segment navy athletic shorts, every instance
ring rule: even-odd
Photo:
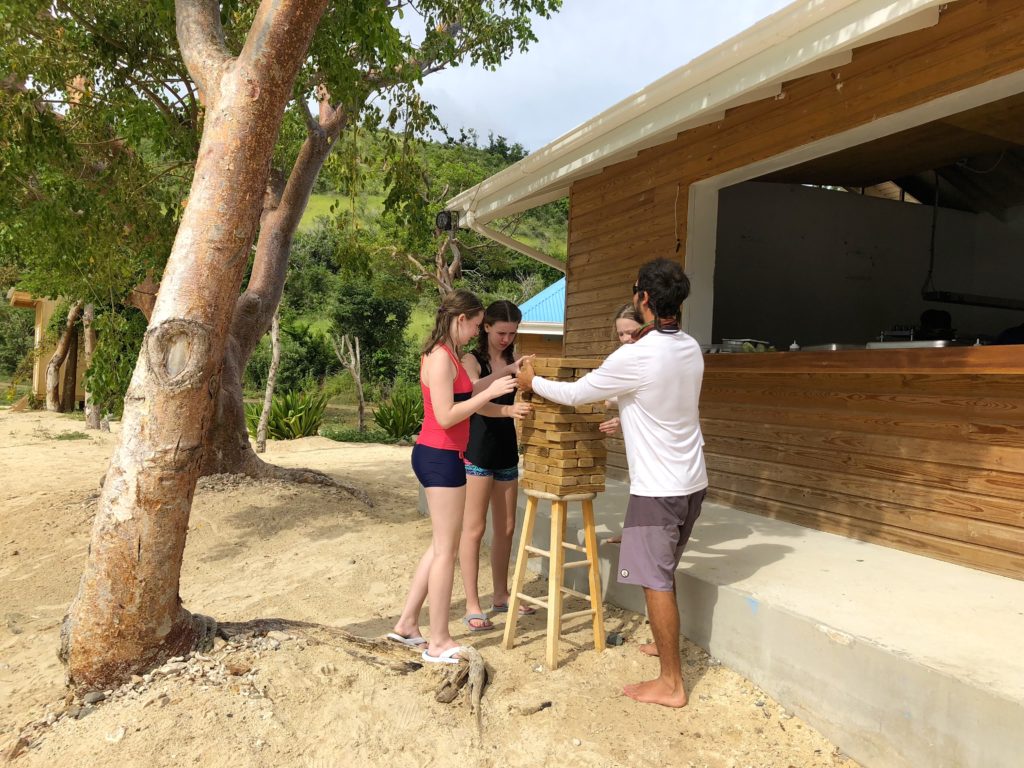
[[[461,487],[466,485],[466,469],[460,452],[453,450],[435,448],[419,444],[415,444],[412,451],[412,468],[418,480],[424,488],[437,487]]]

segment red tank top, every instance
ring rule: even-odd
[[[469,417],[444,430],[437,421],[433,409],[429,388],[424,382],[422,376],[422,358],[420,383],[424,406],[424,421],[416,443],[430,447],[456,451],[463,453],[467,447],[470,431]],[[453,402],[467,401],[472,395],[473,385],[471,379],[459,360],[446,345],[441,345],[455,364],[457,369],[457,375],[453,384]]]

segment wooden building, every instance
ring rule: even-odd
[[[639,265],[658,255],[681,259],[694,286],[684,310],[684,326],[713,353],[725,337],[763,340],[784,351],[795,340],[801,351],[707,355],[701,410],[713,499],[747,511],[1024,579],[1024,347],[988,344],[1024,319],[1024,6],[1013,0],[825,0],[794,3],[449,202],[467,225],[487,235],[487,222],[569,195],[570,204],[564,357],[596,357],[612,351],[607,318],[628,295]],[[923,321],[929,309],[946,313],[938,332]],[[863,193],[888,188],[886,197]]]
[[[565,294],[565,279],[561,278],[521,305],[522,321],[519,326],[516,341],[516,353],[520,355],[535,355],[539,357],[561,357],[564,328]]]
[[[46,402],[46,370],[55,348],[46,339],[46,329],[58,305],[57,300],[34,297],[27,292],[12,289],[7,292],[7,299],[12,307],[34,311],[34,354],[31,386],[34,397],[40,402]],[[76,401],[84,401],[84,391],[82,387],[84,365],[78,362],[76,373]],[[63,381],[68,360],[59,368],[59,380]],[[81,354],[77,343],[73,354]]]

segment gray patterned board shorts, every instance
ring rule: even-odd
[[[657,591],[672,591],[674,587],[674,576],[685,546],[689,539],[694,525],[699,516],[706,488],[685,496],[667,497],[647,497],[630,495],[625,518],[620,549],[618,582],[645,587]]]

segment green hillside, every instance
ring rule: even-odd
[[[365,395],[376,404],[386,400],[395,388],[417,387],[420,347],[434,323],[440,293],[429,278],[418,280],[410,256],[431,271],[440,239],[433,233],[433,218],[447,200],[522,158],[522,148],[491,137],[486,147],[477,146],[475,136],[463,136],[459,142],[420,142],[403,158],[381,147],[395,138],[361,135],[343,140],[323,170],[294,239],[281,307],[282,357],[278,380],[279,391],[322,390],[331,398],[326,423],[332,428],[350,430],[354,423],[354,385],[338,359],[332,344],[343,332],[361,340]],[[485,304],[501,298],[521,303],[561,277],[556,270],[467,230],[459,231],[463,270],[455,285],[474,291]],[[566,258],[567,202],[563,200],[491,225],[556,258]],[[263,388],[270,360],[269,340],[263,339],[246,369],[245,389],[256,398]],[[405,208],[386,210],[385,201],[392,184],[403,179]]]
[[[371,135],[361,134],[351,145],[339,149],[339,161],[325,169],[321,176],[321,189],[312,195],[299,227],[300,232],[311,230],[319,218],[330,220],[341,214],[351,213],[354,207],[357,226],[370,226],[382,215],[388,188],[384,173],[380,142]],[[428,206],[431,213],[443,208],[444,201],[483,180],[525,156],[525,150],[517,144],[510,144],[501,136],[489,136],[486,146],[476,146],[477,136],[463,134],[458,141],[418,143],[418,158],[432,187],[446,193]],[[529,211],[510,220],[499,220],[491,225],[531,246],[558,259],[566,258],[567,202],[563,200]]]

